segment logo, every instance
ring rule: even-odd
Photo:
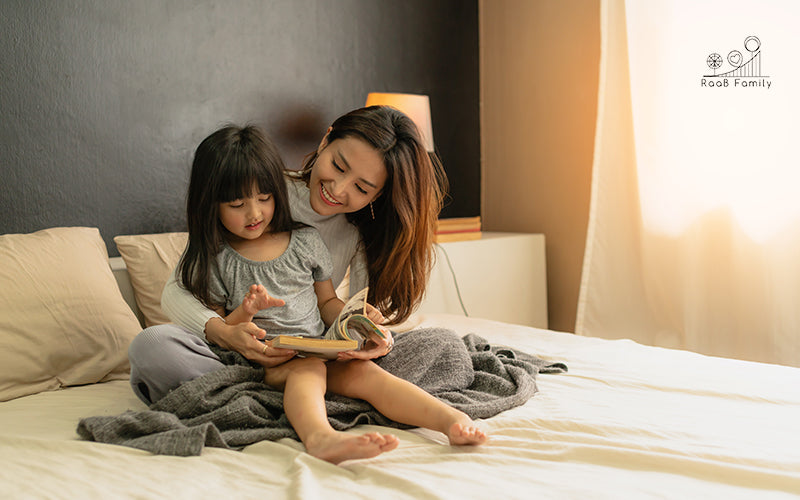
[[[724,57],[716,52],[709,54],[706,60],[706,64],[713,74],[705,74],[701,79],[701,87],[714,88],[725,88],[729,87],[740,88],[761,88],[770,89],[772,82],[769,76],[762,74],[762,59],[761,42],[757,36],[748,36],[743,43],[745,54],[738,50],[732,50]]]

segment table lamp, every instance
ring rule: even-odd
[[[434,144],[430,109],[429,96],[425,95],[398,93],[382,93],[370,92],[367,97],[366,106],[379,105],[387,105],[396,108],[412,119],[419,129],[422,139],[427,151],[431,153],[435,151]]]

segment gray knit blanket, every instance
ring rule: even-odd
[[[117,416],[97,416],[81,419],[77,431],[82,439],[133,447],[157,454],[184,456],[199,456],[205,446],[239,449],[259,441],[297,437],[283,411],[282,394],[263,384],[264,369],[247,361],[237,353],[219,349],[218,353],[227,366],[183,384],[145,411],[129,411]],[[474,334],[459,338],[452,330],[428,328],[395,335],[395,347],[388,355],[375,361],[386,370],[417,385],[441,400],[465,412],[472,418],[487,418],[523,404],[537,392],[536,378],[539,373],[562,373],[568,369],[563,363],[549,363],[535,356],[509,348],[489,345],[484,339]],[[411,426],[389,420],[364,401],[328,394],[326,404],[330,422],[335,429],[345,430],[364,423],[405,429]]]

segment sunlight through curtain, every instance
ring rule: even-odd
[[[800,151],[800,69],[795,56],[800,44],[795,28],[800,20],[800,2],[775,0],[755,3],[723,0],[609,0],[602,2],[602,51],[598,116],[593,173],[592,203],[576,329],[578,334],[612,338],[630,338],[646,344],[691,350],[706,354],[800,366]]]

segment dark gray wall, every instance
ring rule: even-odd
[[[298,166],[303,155],[314,148],[331,120],[363,104],[369,91],[421,93],[430,95],[436,146],[450,178],[451,199],[442,216],[480,215],[478,52],[478,0],[264,0],[219,2],[211,0],[113,0],[55,1],[3,0],[0,4],[0,117],[0,168],[0,233],[24,233],[55,226],[99,226],[111,255],[118,255],[112,236],[183,230],[185,192],[192,152],[201,139],[225,122],[252,122],[264,126],[281,147],[288,165]]]

